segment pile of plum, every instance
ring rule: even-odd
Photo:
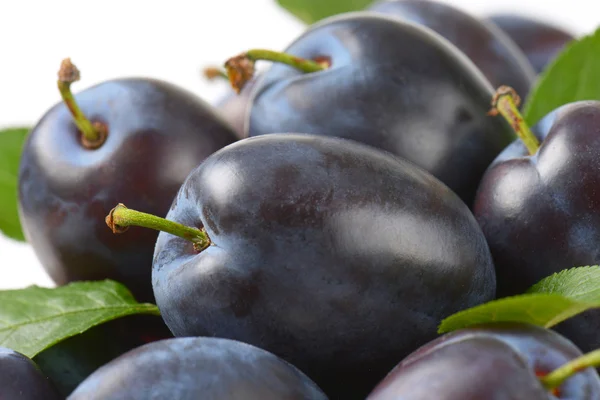
[[[500,297],[519,294],[543,278],[567,267],[600,264],[600,102],[588,101],[564,105],[533,127],[529,143],[515,138],[520,121],[489,115],[492,100],[509,99],[512,105],[529,92],[537,76],[574,36],[541,22],[508,15],[480,19],[448,5],[425,0],[396,0],[375,3],[366,11],[338,15],[312,25],[282,53],[253,49],[230,59],[215,75],[228,77],[236,90],[214,108],[185,90],[163,81],[138,78],[110,80],[73,95],[69,86],[80,78],[78,69],[67,58],[61,66],[58,84],[63,100],[44,115],[27,137],[19,170],[19,211],[24,232],[46,270],[59,286],[75,281],[111,279],[125,284],[139,301],[157,303],[163,318],[125,318],[95,328],[72,340],[93,339],[60,367],[41,356],[33,361],[11,350],[0,350],[0,398],[15,399],[315,399],[428,400],[523,399],[600,399],[600,379],[596,370],[588,367],[554,388],[539,379],[582,354],[600,347],[600,310],[588,311],[559,325],[556,330],[514,323],[479,325],[438,337],[437,326],[446,316]],[[274,62],[268,70],[254,75],[254,64],[264,59]],[[99,355],[89,362],[85,348]],[[49,350],[60,353],[60,344]]]

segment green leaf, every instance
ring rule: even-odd
[[[279,4],[305,23],[311,24],[324,18],[346,12],[357,11],[362,10],[374,1],[372,0],[277,0]]]
[[[470,326],[496,322],[522,322],[546,327],[550,327],[590,308],[590,304],[575,301],[563,296],[554,294],[525,294],[496,300],[459,312],[443,320],[438,329],[438,333],[445,333]],[[600,301],[596,306],[600,306]]]
[[[528,290],[525,294],[496,300],[459,312],[443,320],[438,329],[438,333],[444,333],[471,326],[495,322],[516,322],[527,323],[549,328],[567,319],[592,308],[600,308],[600,266],[589,266],[587,267],[580,267],[562,271],[542,280]]]
[[[529,95],[523,110],[524,118],[529,125],[533,125],[550,112],[558,107],[571,102],[586,100],[600,100],[600,51],[600,28],[595,33],[568,44],[563,51],[546,69],[541,75],[535,87]]]
[[[17,210],[17,181],[20,156],[26,135],[29,130],[28,128],[15,128],[0,131],[0,231],[11,238],[23,241],[24,237],[21,228]]]
[[[600,266],[596,265],[594,266],[588,266],[573,268],[556,273],[542,280],[530,288],[526,293],[545,293],[561,295],[580,302],[596,303],[600,302]]]
[[[0,347],[6,347],[20,352],[32,358],[38,353],[67,338],[83,332],[92,327],[117,318],[134,314],[149,314],[160,315],[156,305],[137,303],[131,293],[122,285],[112,280],[89,282],[78,282],[52,289],[33,286],[24,289],[0,291]]]

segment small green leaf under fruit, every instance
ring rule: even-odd
[[[525,104],[523,114],[527,123],[532,126],[547,114],[562,105],[576,101],[589,100],[600,100],[600,50],[600,28],[594,33],[584,37],[567,45],[563,51],[546,69],[541,75],[536,86],[529,95]]]
[[[42,351],[67,338],[83,332],[92,327],[117,318],[135,314],[149,314],[160,315],[157,305],[137,303],[133,296],[123,285],[113,281],[106,280],[93,282],[77,282],[53,289],[34,286],[18,290],[0,291],[0,347],[7,347],[22,353],[31,358]]]
[[[19,163],[23,145],[29,128],[11,128],[13,129],[0,130],[0,231],[5,235],[11,238],[22,241],[25,240],[22,232],[17,209],[17,183]]]
[[[580,303],[560,295],[546,294],[527,294],[495,300],[457,313],[443,320],[438,329],[438,333],[445,333],[475,325],[497,322],[519,322],[532,324],[545,327],[550,327],[594,306],[586,303]],[[600,306],[600,302],[596,305]]]
[[[327,17],[347,12],[362,10],[374,1],[372,0],[277,0],[280,5],[305,23],[311,24]]]
[[[542,280],[532,287],[524,294],[495,300],[457,313],[443,320],[438,329],[438,333],[445,333],[475,325],[497,322],[516,322],[527,323],[549,328],[567,319],[592,308],[600,308],[600,266],[595,266],[573,268],[562,271]]]

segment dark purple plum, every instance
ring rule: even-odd
[[[516,136],[502,120],[486,116],[493,91],[490,84],[472,62],[446,40],[427,28],[374,13],[350,13],[325,20],[313,26],[288,47],[286,52],[305,59],[329,59],[332,66],[322,71],[305,74],[282,64],[276,64],[262,74],[262,79],[257,84],[248,122],[249,137],[281,132],[298,132],[352,139],[398,155],[427,170],[453,190],[470,206],[479,182],[487,166]]]
[[[420,348],[396,366],[369,396],[367,400],[482,400],[505,400],[600,399],[600,379],[595,369],[589,368],[570,377],[552,394],[544,388],[538,378],[547,374],[582,354],[576,346],[555,332],[530,325],[518,324],[496,324],[460,330],[444,336]]]
[[[275,353],[307,373],[331,398],[362,399],[381,377],[400,359],[436,336],[436,328],[442,317],[494,298],[495,286],[493,267],[485,239],[466,205],[448,188],[425,171],[393,155],[350,140],[302,134],[271,134],[239,141],[210,156],[185,181],[166,218],[189,227],[204,228],[212,244],[198,254],[190,242],[167,233],[159,234],[153,266],[153,288],[162,316],[175,336],[217,336],[243,341]]]
[[[159,400],[175,399],[180,400],[328,400],[322,391],[305,375],[295,367],[267,351],[243,343],[225,339],[216,338],[194,337],[163,340],[142,346],[119,357],[97,370],[72,393],[67,400],[94,400],[117,399],[140,400],[152,399]]]
[[[246,138],[245,126],[251,102],[252,89],[256,84],[258,77],[256,77],[245,85],[243,89],[239,93],[231,92],[224,96],[215,106],[218,111],[226,121],[228,121],[234,129],[239,139]]]
[[[53,384],[42,372],[32,360],[22,354],[10,349],[0,347],[0,399],[5,400],[60,400],[61,398]]]
[[[569,103],[559,107],[549,113],[542,118],[532,127],[532,131],[540,141],[545,140],[557,117],[563,110],[570,107],[574,104],[585,104],[585,101],[581,102]],[[520,140],[517,140],[513,143],[520,143]],[[525,151],[523,146],[523,151]]]
[[[220,100],[216,102],[215,107],[219,113],[234,129],[239,139],[242,139],[246,137],[245,127],[252,96],[252,89],[256,84],[259,77],[255,77],[247,82],[243,88],[238,93],[230,89],[228,93],[223,96]],[[226,72],[220,67],[208,67],[203,70],[204,77],[209,81],[223,80],[224,82],[228,82],[228,77]]]
[[[103,218],[117,202],[125,202],[158,215],[166,215],[175,195],[188,173],[213,152],[235,141],[235,133],[209,106],[193,94],[167,82],[143,78],[128,78],[102,82],[74,96],[81,110],[91,121],[104,127],[107,132],[106,140],[96,149],[87,148],[66,104],[62,102],[51,108],[30,132],[23,150],[19,173],[19,212],[25,236],[51,278],[60,285],[79,280],[111,279],[124,283],[140,301],[152,301],[151,274],[152,255],[157,234],[149,230],[130,231],[118,239],[107,230]]]
[[[574,105],[582,105],[586,103],[585,101],[572,103],[559,107],[546,115],[530,128],[532,132],[540,143],[544,141],[548,135],[558,116],[566,109]],[[516,158],[525,157],[529,155],[526,147],[521,139],[516,139],[500,153],[491,165]]]
[[[467,55],[482,72],[495,88],[504,85],[512,86],[522,97],[526,96],[536,77],[535,71],[526,56],[510,38],[503,31],[492,24],[486,23],[479,18],[449,4],[430,0],[384,0],[373,3],[369,10],[416,23],[427,27],[438,33]]]
[[[542,120],[538,125],[537,134],[543,140],[535,155],[529,155],[522,143],[516,143],[507,148],[490,167],[483,179],[476,198],[474,213],[488,241],[494,260],[498,281],[498,296],[506,296],[521,293],[541,279],[564,269],[580,266],[600,264],[600,252],[597,245],[600,241],[600,193],[597,189],[600,183],[600,101],[584,101],[563,106]],[[586,352],[600,347],[600,311],[593,310],[564,322],[556,328]]]
[[[497,14],[489,17],[487,20],[493,23],[505,32],[519,47],[527,57],[529,61],[538,73],[542,72],[548,64],[554,60],[557,55],[561,52],[568,43],[575,39],[575,34],[568,32],[564,29],[539,19],[515,14]]]

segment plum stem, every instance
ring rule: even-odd
[[[131,226],[138,226],[165,232],[179,237],[192,242],[196,251],[200,252],[207,248],[211,243],[210,239],[204,230],[186,226],[176,222],[170,221],[160,217],[130,209],[121,203],[114,207],[104,220],[114,234],[123,233]]]
[[[225,63],[225,68],[232,87],[235,91],[239,93],[245,84],[254,77],[255,69],[255,62],[261,60],[279,63],[287,65],[305,73],[310,73],[325,70],[331,66],[331,61],[329,57],[319,57],[313,60],[297,57],[287,53],[261,49],[253,49],[240,54],[229,59]]]
[[[67,58],[62,61],[58,74],[57,86],[64,103],[68,108],[73,118],[74,122],[81,134],[81,140],[84,147],[91,149],[97,149],[105,142],[108,132],[106,126],[99,122],[92,123],[84,114],[78,105],[71,91],[70,87],[72,83],[80,80],[80,72],[76,66],[71,62],[70,58]]]
[[[203,74],[206,79],[210,81],[218,79],[223,79],[227,81],[229,80],[229,77],[227,73],[224,69],[214,66],[208,66],[210,67],[205,67],[202,71]]]
[[[559,387],[569,378],[573,375],[587,368],[595,368],[600,367],[600,349],[598,349],[574,359],[553,371],[545,376],[540,378],[542,385],[549,390],[555,389]]]
[[[526,147],[530,155],[535,154],[539,148],[540,144],[536,137],[528,127],[518,109],[520,102],[520,98],[513,88],[506,86],[500,86],[495,93],[491,101],[492,108],[487,115],[495,116],[500,114],[504,117],[514,130],[517,135]]]

